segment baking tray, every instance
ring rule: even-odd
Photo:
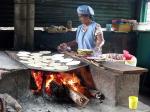
[[[75,58],[65,54],[65,58],[72,58],[76,60],[80,61],[82,62],[78,65],[68,66],[70,68],[66,70],[49,70],[42,68],[30,66],[28,64],[22,63],[19,61],[19,57],[17,55],[18,52],[16,51],[5,51],[7,55],[19,63],[23,65],[29,69],[40,70],[41,71],[56,72],[66,72],[74,70],[80,68],[84,67],[89,66],[89,64]],[[57,53],[51,53],[51,55],[55,54],[59,54]],[[38,53],[36,52],[31,52],[34,53]],[[47,54],[46,56],[48,56]]]

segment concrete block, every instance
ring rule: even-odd
[[[139,84],[140,74],[120,74],[119,76],[119,73],[113,72],[111,70],[107,70],[103,68],[99,67],[98,67],[91,65],[91,72],[96,88],[104,94],[106,98],[104,102],[106,104],[113,106],[120,105],[124,106],[128,106],[128,97],[132,95],[138,96],[139,92]]]
[[[27,94],[29,92],[30,80],[30,72],[27,70],[16,70],[18,71],[13,71],[6,74],[4,76],[0,81],[0,93],[7,93],[14,97],[15,98],[19,99],[20,98]]]

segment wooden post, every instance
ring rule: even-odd
[[[34,17],[35,9],[34,9],[35,7],[34,0],[13,0],[15,1],[14,4],[15,2],[14,8],[15,6],[14,10],[15,10],[14,16],[15,15],[14,17],[15,31],[14,46],[15,50],[33,50],[34,46]]]

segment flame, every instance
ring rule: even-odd
[[[45,84],[45,91],[50,97],[51,93],[51,89],[50,85],[52,81],[54,81],[58,84],[60,85],[64,85],[70,89],[71,89],[77,92],[84,94],[85,92],[85,87],[81,85],[80,79],[73,73],[72,74],[68,73],[54,73],[56,74],[52,73],[54,74],[48,73],[50,74],[44,74],[46,75]],[[35,91],[38,92],[40,92],[42,89],[42,83],[44,82],[43,79],[43,72],[39,71],[38,72],[32,71],[32,77],[34,78],[36,85],[39,88]]]
[[[32,71],[31,73],[33,78],[34,78],[35,83],[37,87],[37,91],[36,89],[35,92],[40,92],[42,89],[43,77],[43,73],[40,71],[34,72],[36,71]],[[33,89],[33,91],[34,91],[34,90]]]
[[[51,93],[50,83],[55,79],[54,75],[47,75],[46,79],[45,90],[48,95],[52,94]]]
[[[84,89],[85,89],[81,84],[79,78],[73,73],[74,74],[69,74],[63,73],[62,76],[62,83],[68,87],[69,88],[75,91],[80,93],[84,93],[85,92]]]
[[[79,84],[80,86],[80,81],[77,76],[74,75],[76,74],[71,74],[64,73],[60,74],[62,75],[62,80],[63,84],[66,84],[72,86],[76,84]]]

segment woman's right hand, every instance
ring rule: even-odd
[[[61,44],[57,47],[57,50],[61,52],[69,50],[67,49],[71,47],[67,47],[69,46],[65,43],[63,43]]]

